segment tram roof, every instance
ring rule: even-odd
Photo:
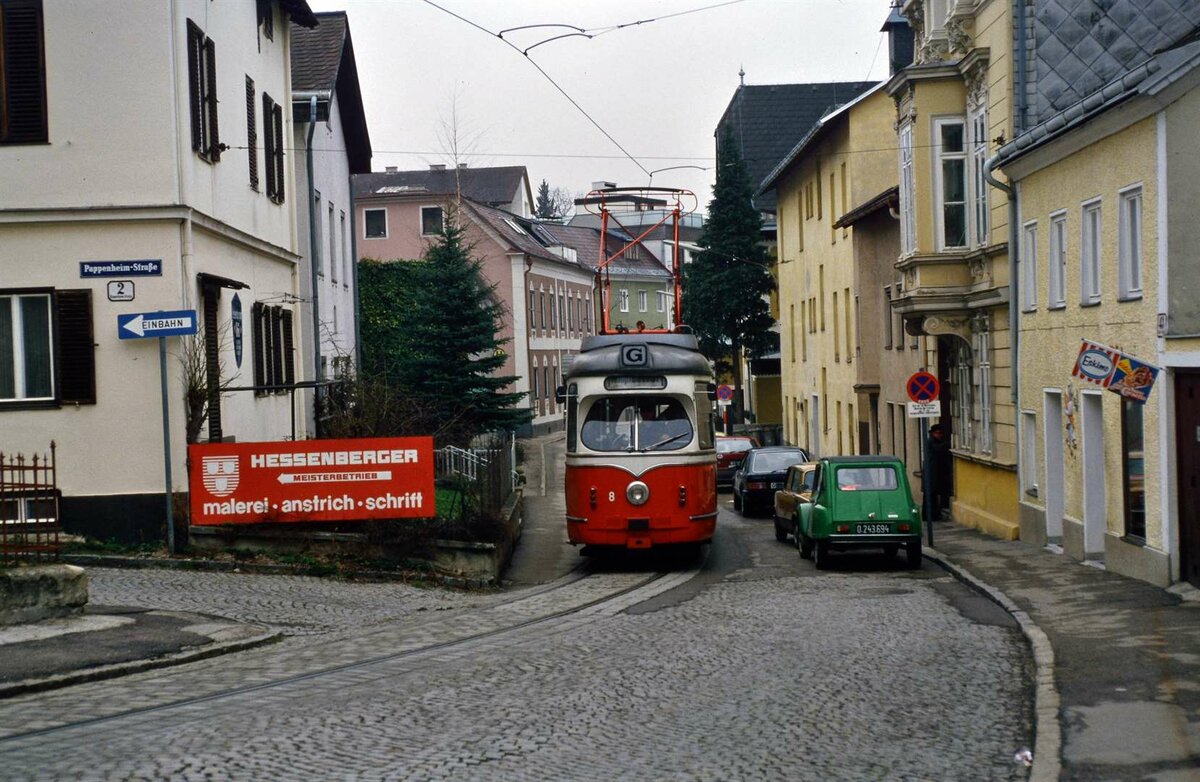
[[[618,374],[637,375],[686,374],[697,375],[711,375],[712,367],[708,360],[700,353],[697,338],[691,334],[665,333],[642,333],[589,336],[583,339],[580,352],[564,371],[565,378]],[[643,345],[646,349],[644,363],[630,363],[623,348]]]

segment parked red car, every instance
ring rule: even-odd
[[[732,487],[734,473],[740,466],[748,451],[759,446],[758,442],[754,437],[746,436],[720,436],[716,439],[717,467],[717,487]]]

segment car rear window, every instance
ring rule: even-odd
[[[842,467],[837,470],[836,475],[838,489],[842,491],[877,491],[894,490],[899,486],[895,469],[891,467]]]
[[[756,472],[768,472],[783,471],[788,467],[797,463],[807,461],[805,453],[800,450],[795,451],[771,451],[759,452],[752,455],[749,469]]]
[[[716,449],[717,453],[725,453],[747,451],[754,447],[753,442],[747,439],[743,439],[721,438],[716,441]]]

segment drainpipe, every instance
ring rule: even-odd
[[[354,173],[349,173],[348,178],[349,190],[351,245],[351,280],[353,300],[354,328],[355,347],[354,351],[355,373],[359,376],[362,366],[361,315],[361,301],[359,287],[357,248],[357,225],[356,206],[353,181]]]
[[[1009,327],[1012,350],[1011,370],[1012,374],[1012,385],[1011,394],[1014,406],[1018,406],[1019,342],[1019,330],[1018,325],[1019,309],[1020,276],[1018,223],[1019,219],[1019,205],[1016,189],[1011,185],[996,179],[993,173],[1000,156],[995,154],[984,163],[984,178],[994,187],[1006,193],[1008,197],[1009,217],[1008,258],[1010,283],[1009,302]]]
[[[318,217],[314,203],[315,185],[314,181],[312,144],[317,118],[317,107],[319,94],[314,92],[306,94],[298,93],[299,98],[308,97],[310,108],[306,144],[307,197],[309,214],[309,255],[313,335],[314,379],[319,383],[322,379],[321,364],[319,293],[318,269],[316,262],[318,249],[316,221]],[[320,389],[319,385],[314,387],[314,431],[319,437],[319,411]],[[325,95],[328,100],[328,91]]]

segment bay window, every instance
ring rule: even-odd
[[[962,119],[938,119],[934,121],[934,144],[936,164],[935,175],[935,196],[937,200],[938,238],[938,250],[967,247],[967,160],[965,140],[965,124]]]

